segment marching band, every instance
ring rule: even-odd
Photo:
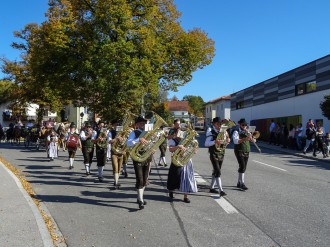
[[[106,163],[111,160],[114,190],[118,190],[120,186],[119,182],[120,172],[127,178],[127,168],[128,158],[131,157],[135,174],[135,187],[137,194],[137,203],[140,210],[144,208],[147,203],[144,199],[144,190],[149,183],[148,178],[151,171],[151,163],[154,158],[154,154],[158,148],[161,154],[157,165],[167,167],[165,156],[167,148],[171,153],[171,162],[168,170],[167,187],[170,201],[173,201],[175,189],[179,191],[184,195],[183,199],[184,203],[190,203],[189,194],[198,192],[195,178],[192,158],[198,148],[198,143],[195,137],[199,135],[187,125],[184,127],[178,118],[174,120],[173,127],[169,129],[166,122],[156,113],[149,119],[126,112],[122,122],[117,119],[111,122],[111,128],[107,128],[101,120],[94,129],[88,121],[78,133],[74,122],[67,126],[68,130],[61,124],[56,132],[53,128],[43,130],[46,137],[46,146],[47,156],[51,162],[58,157],[58,150],[63,146],[63,151],[67,149],[69,156],[69,169],[73,169],[76,152],[81,149],[83,156],[83,162],[87,177],[91,174],[91,167],[95,153],[98,172],[96,181],[103,183],[104,179],[103,173]],[[227,195],[223,190],[220,175],[226,147],[231,140],[228,129],[235,125],[233,121],[215,117],[206,132],[205,147],[208,148],[212,165],[212,181],[210,187],[210,193],[216,193],[221,197]],[[250,142],[256,142],[248,131],[246,120],[240,119],[238,127],[233,128],[232,137],[234,144],[234,151],[239,167],[237,188],[244,191],[248,189],[245,185],[244,177],[250,152]],[[214,189],[216,184],[219,190]]]

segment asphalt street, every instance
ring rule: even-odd
[[[255,151],[251,152],[245,180],[249,191],[243,192],[236,188],[238,165],[231,146],[228,147],[222,170],[222,183],[227,196],[219,200],[217,195],[208,192],[212,169],[204,143],[204,136],[201,132],[200,139],[201,147],[193,159],[199,189],[198,193],[190,196],[191,204],[183,203],[183,194],[176,194],[173,203],[169,200],[166,188],[168,168],[153,166],[149,185],[145,191],[146,206],[144,210],[139,210],[136,199],[134,171],[130,161],[129,166],[129,178],[120,178],[121,188],[114,191],[111,163],[107,163],[105,171],[105,183],[98,183],[96,161],[92,166],[92,176],[85,176],[81,152],[78,151],[74,170],[68,170],[69,163],[67,152],[60,151],[59,158],[49,163],[44,151],[28,150],[16,145],[0,143],[0,155],[22,171],[33,187],[38,197],[47,207],[63,235],[68,246],[93,246],[97,247],[112,246],[240,246],[248,247],[253,246],[288,246],[293,247],[330,246],[330,199],[329,186],[330,180],[329,163],[304,158],[264,148],[261,154]],[[158,153],[155,153],[156,163],[158,162]],[[170,161],[169,152],[166,159]]]

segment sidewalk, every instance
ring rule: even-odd
[[[302,157],[308,159],[316,160],[325,162],[330,163],[330,157],[324,158],[323,157],[322,153],[318,153],[317,156],[318,157],[313,157],[313,152],[309,152],[305,154],[301,151],[300,151],[293,149],[287,148],[283,148],[280,146],[279,146],[268,144],[268,142],[258,141],[257,140],[257,144],[261,149],[261,150],[265,149],[269,149],[278,151],[280,153],[286,153],[300,157]],[[253,144],[250,145],[253,146]]]
[[[30,196],[23,187],[19,179],[0,161],[0,223],[0,246],[5,247],[19,246],[30,247],[54,247],[53,242],[46,225],[36,205]]]

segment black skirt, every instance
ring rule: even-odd
[[[172,190],[179,189],[180,188],[181,172],[183,167],[175,166],[172,162],[169,169],[167,184],[167,188],[168,190]]]

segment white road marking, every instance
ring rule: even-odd
[[[267,166],[277,169],[281,170],[282,171],[287,171],[287,170],[273,166],[265,163],[254,160],[253,159],[254,162]]]
[[[238,211],[223,197],[219,198],[219,195],[211,195],[211,196],[224,210],[226,212],[229,214],[238,213]],[[197,183],[207,183],[207,181],[201,177],[198,173],[194,173],[195,179]]]
[[[238,213],[238,212],[227,200],[226,201],[224,197],[220,197],[215,195],[210,196],[222,207],[225,211],[226,212],[229,214],[231,214]]]
[[[198,173],[194,173],[195,179],[197,183],[207,183]]]

